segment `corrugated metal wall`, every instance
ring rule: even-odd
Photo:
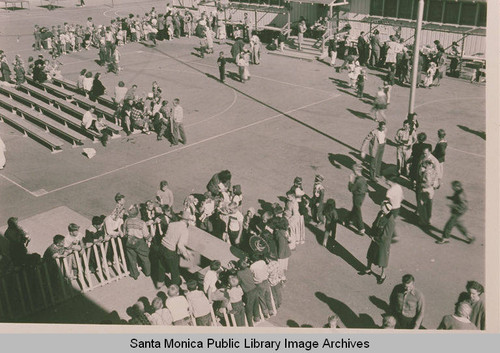
[[[349,12],[359,14],[364,14],[368,15],[370,11],[370,0],[348,0],[350,5],[350,9]]]

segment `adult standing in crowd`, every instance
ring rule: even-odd
[[[409,164],[408,162],[411,156],[412,148],[414,141],[415,135],[410,133],[410,125],[407,119],[403,122],[403,127],[398,130],[394,139],[397,146],[397,162],[398,174],[401,175],[407,176],[409,172]]]
[[[383,120],[378,123],[378,128],[373,130],[367,135],[363,141],[361,148],[361,157],[363,160],[367,156],[367,152],[370,156],[370,179],[375,182],[377,181],[376,177],[380,177],[380,172],[382,164],[383,154],[385,149],[386,139],[386,124]]]
[[[347,227],[352,221],[358,232],[358,234],[363,235],[365,234],[364,224],[362,216],[362,212],[361,207],[365,198],[366,194],[368,190],[366,179],[362,175],[362,168],[361,164],[357,164],[353,166],[353,173],[350,175],[348,187],[349,190],[352,194],[352,201],[353,205],[348,217],[344,223]]]
[[[128,269],[132,278],[137,279],[140,274],[137,267],[139,261],[145,276],[150,276],[151,272],[151,264],[149,258],[149,248],[146,241],[149,240],[150,236],[146,223],[140,219],[138,207],[134,205],[129,209],[128,216],[124,223],[124,233],[127,238],[125,246],[127,261],[128,259]]]
[[[298,50],[301,51],[304,38],[304,34],[307,30],[307,26],[305,20],[301,20],[298,26],[298,33],[297,37],[298,45]]]
[[[157,288],[161,287],[164,283],[165,279],[165,271],[168,267],[171,277],[171,284],[181,285],[181,279],[179,270],[180,260],[180,256],[188,260],[189,256],[189,252],[186,247],[189,234],[188,229],[191,223],[191,218],[185,213],[183,213],[180,220],[172,222],[169,225],[165,235],[161,241],[159,266],[157,284],[156,282]]]
[[[367,52],[366,54],[367,48],[367,43],[365,38],[364,37],[365,32],[363,31],[362,30],[357,40],[358,60],[361,66],[365,66],[366,64]]]
[[[484,288],[481,284],[476,281],[468,281],[466,285],[467,294],[468,300],[471,306],[470,320],[477,328],[481,330],[485,330],[485,304],[483,298]]]
[[[381,206],[381,210],[372,225],[370,234],[371,242],[367,252],[367,266],[365,270],[360,273],[363,275],[373,273],[371,268],[373,264],[381,268],[381,273],[377,280],[377,284],[383,284],[386,278],[385,271],[388,265],[390,252],[390,247],[394,231],[395,223],[393,214],[391,213],[392,207],[389,202],[383,202]]]
[[[94,101],[95,102],[99,96],[103,95],[105,92],[105,88],[101,81],[100,80],[100,73],[96,73],[94,77],[94,78],[91,90],[90,89],[89,96],[90,100]]]
[[[374,33],[370,39],[371,50],[370,65],[373,67],[377,67],[380,59],[381,44],[380,41],[379,32],[376,28],[373,33]]]
[[[180,99],[176,97],[173,101],[172,116],[171,115],[172,135],[172,145],[176,146],[179,142],[185,145],[187,142],[186,136],[185,134],[183,121],[184,119],[183,108],[180,104]]]
[[[439,140],[436,144],[436,145],[433,152],[432,151],[433,156],[437,159],[439,163],[438,168],[439,166],[439,170],[438,172],[440,176],[441,180],[442,179],[444,172],[444,166],[447,144],[447,142],[445,138],[446,134],[445,130],[443,129],[439,129],[437,133]]]
[[[392,208],[391,212],[394,218],[395,226],[394,224],[393,238],[393,242],[397,241],[398,235],[396,231],[396,219],[398,218],[401,206],[403,199],[403,191],[402,186],[398,184],[396,180],[397,176],[396,168],[391,166],[384,171],[384,176],[389,187],[386,193],[386,199],[390,204]]]
[[[402,277],[402,283],[395,286],[391,294],[389,305],[392,313],[395,317],[397,321],[396,329],[419,329],[422,324],[424,318],[425,302],[424,296],[415,286],[415,280],[414,276],[410,274],[407,274]]]

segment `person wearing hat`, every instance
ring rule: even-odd
[[[361,157],[363,160],[367,156],[367,152],[370,156],[370,178],[373,182],[377,181],[376,177],[380,177],[380,170],[382,165],[382,161],[385,148],[386,140],[386,125],[385,121],[379,121],[377,129],[373,130],[367,135],[363,141],[361,148]]]
[[[391,212],[392,208],[391,204],[385,200],[381,206],[381,210],[372,225],[370,239],[371,237],[371,243],[367,252],[367,266],[365,270],[359,273],[363,275],[373,273],[371,269],[372,265],[373,264],[381,268],[381,273],[377,280],[377,284],[381,284],[386,280],[385,269],[388,265],[390,251],[390,247],[393,235],[395,222],[394,221],[394,217]]]
[[[363,235],[365,234],[364,224],[362,216],[362,212],[361,207],[365,198],[368,188],[366,180],[362,175],[362,164],[355,164],[353,167],[353,172],[349,178],[348,188],[352,195],[352,200],[353,205],[351,210],[347,218],[344,222],[344,226],[349,226],[353,222],[355,227],[357,228],[358,234]]]
[[[164,237],[161,241],[161,245],[159,251],[160,260],[158,263],[158,268],[157,273],[158,277],[155,284],[157,289],[161,288],[165,281],[165,272],[167,268],[170,271],[171,277],[171,284],[181,285],[181,279],[179,270],[180,256],[186,259],[189,259],[190,255],[186,247],[188,240],[189,234],[188,230],[189,226],[193,224],[189,214],[183,212],[181,215],[181,219],[170,223]]]
[[[324,202],[325,189],[322,183],[324,181],[324,177],[321,174],[317,174],[315,177],[311,201],[311,212],[313,221],[319,224],[323,224],[324,222],[323,210]]]
[[[146,224],[139,216],[139,210],[134,204],[129,210],[128,217],[125,221],[123,227],[126,238],[125,249],[130,277],[137,279],[140,274],[137,267],[139,262],[142,268],[144,275],[149,277],[151,273],[151,265],[149,257],[149,248],[147,244],[151,237]]]
[[[454,192],[455,193],[451,196],[446,197],[453,202],[450,206],[451,213],[450,217],[445,225],[442,238],[437,241],[438,245],[439,244],[449,243],[450,234],[454,227],[457,227],[460,232],[466,237],[468,243],[470,244],[476,239],[468,233],[468,231],[462,223],[461,218],[468,208],[468,204],[466,196],[461,183],[462,182],[454,180],[451,185]]]
[[[386,200],[391,204],[392,208],[391,212],[394,217],[395,223],[399,214],[402,202],[404,198],[403,194],[403,190],[401,186],[396,182],[397,175],[397,171],[395,166],[391,166],[386,169],[383,173],[386,181],[389,187],[386,193]],[[398,236],[396,232],[396,226],[393,233],[393,242],[397,241]]]

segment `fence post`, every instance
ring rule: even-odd
[[[122,261],[124,276],[128,276],[129,273],[127,267],[125,254],[123,248],[122,241],[120,237],[118,237],[118,245],[120,252],[121,258],[122,256]]]
[[[49,294],[51,303],[54,304],[56,301],[54,296],[54,292],[53,292],[51,280],[47,267],[47,263],[45,261],[42,265],[43,269],[43,273],[45,274]]]
[[[106,244],[106,246],[104,246],[104,243],[100,243],[98,249],[100,249],[101,253],[102,263],[104,268],[106,279],[107,277],[108,282],[111,281],[111,277],[109,268],[107,260],[107,252],[109,241],[109,239]]]
[[[87,288],[87,284],[85,281],[84,275],[83,268],[79,254],[79,252],[75,250],[70,256],[74,256],[77,266],[78,278],[80,282],[81,286],[83,292],[86,292],[88,287]]]
[[[46,308],[48,306],[47,304],[47,300],[44,286],[41,278],[40,268],[38,265],[35,270],[36,274],[36,277],[39,283],[40,291],[42,295],[43,305],[42,309]]]
[[[113,259],[116,272],[119,277],[122,277],[121,264],[120,264],[118,252],[117,247],[115,242],[115,238],[111,238],[110,240],[112,247],[113,255]]]
[[[33,302],[33,298],[32,298],[30,285],[28,280],[26,271],[23,271],[23,277],[24,283],[26,287],[27,297],[28,295],[28,301],[30,306],[30,310],[33,311],[34,311],[35,307]]]
[[[101,264],[101,260],[99,254],[97,244],[93,244],[91,248],[95,258],[96,262],[97,269],[96,270],[97,276],[101,283],[102,284],[104,284],[106,282],[104,278],[103,272]]]
[[[15,276],[17,285],[18,293],[18,300],[20,301],[23,314],[24,315],[28,314],[27,313],[27,310],[26,305],[24,301],[24,297],[23,295],[24,291],[23,291],[20,279],[20,271],[17,271],[14,276]]]
[[[7,287],[5,277],[3,277],[2,280],[2,284],[3,292],[5,299],[6,308],[5,313],[6,311],[6,317],[9,318],[11,317],[11,307],[9,298],[9,294],[7,291]]]

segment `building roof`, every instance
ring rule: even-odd
[[[341,5],[348,4],[348,0],[284,0],[285,2],[298,3],[311,4],[315,4],[329,6],[337,6]]]
[[[425,30],[454,33],[471,35],[486,36],[486,29],[487,28],[456,25],[432,23],[428,22],[423,22],[422,29]],[[416,28],[416,21],[410,20],[400,19],[386,18],[374,16],[368,16],[360,20],[360,22],[365,22],[377,25],[397,26],[411,28]]]

